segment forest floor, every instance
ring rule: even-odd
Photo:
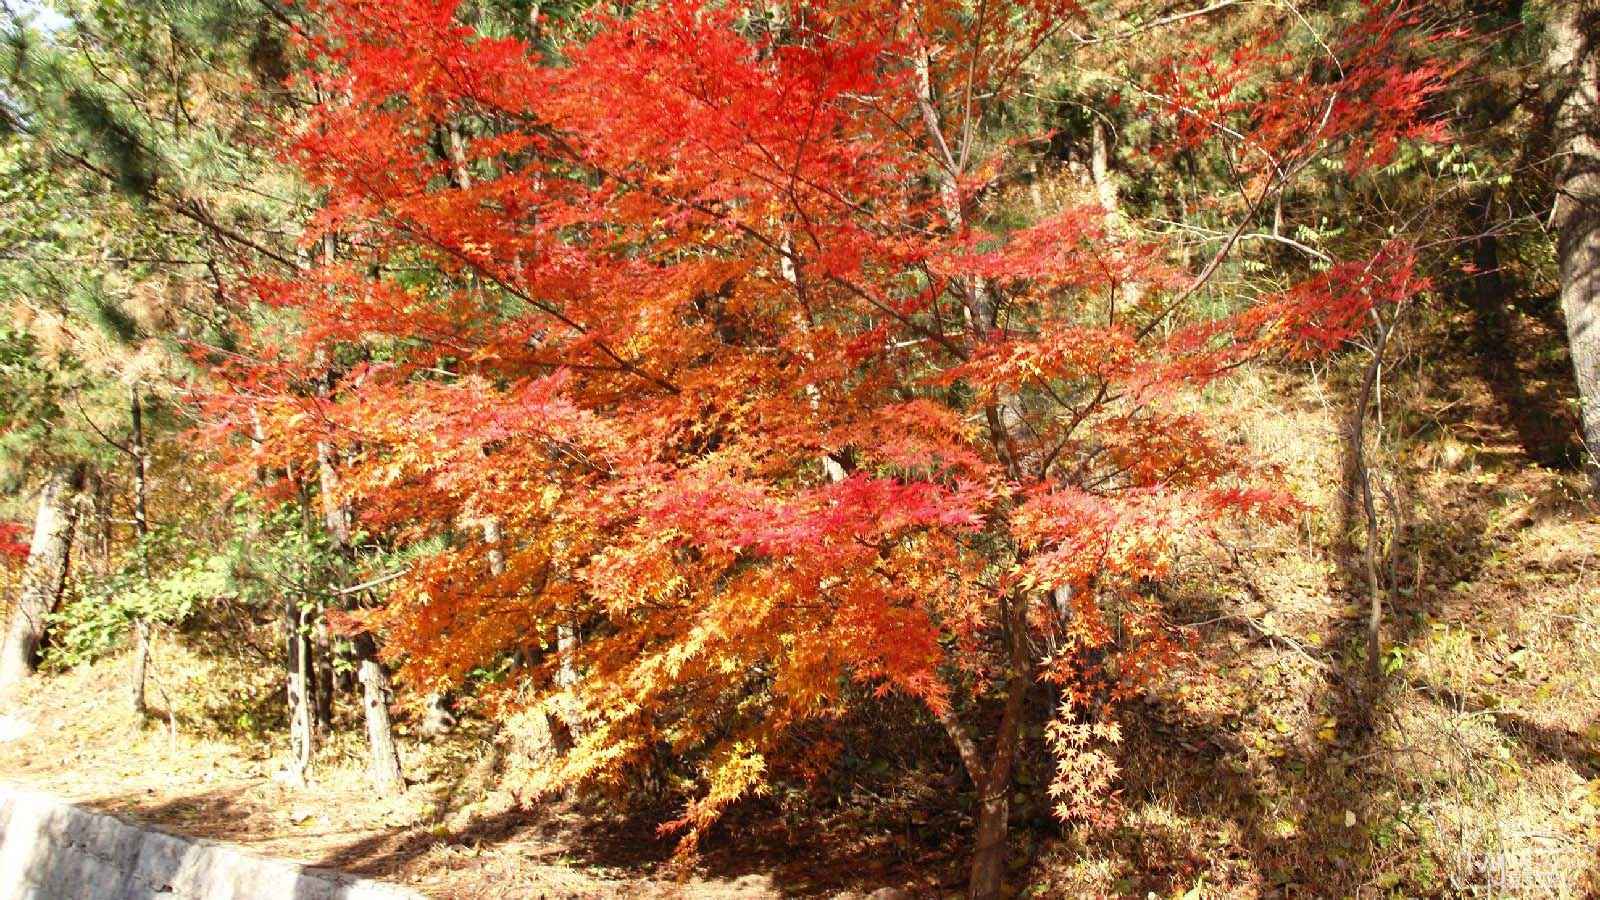
[[[473,728],[426,744],[401,738],[409,787],[393,798],[375,797],[361,768],[362,748],[354,733],[341,733],[321,748],[311,784],[295,787],[282,774],[285,745],[280,740],[249,741],[236,734],[193,734],[181,710],[176,734],[162,720],[161,694],[152,698],[153,720],[142,724],[127,710],[125,660],[121,657],[42,679],[0,714],[0,779],[46,791],[80,805],[155,824],[175,832],[230,842],[259,854],[344,870],[401,884],[428,895],[454,898],[655,896],[709,898],[772,896],[768,878],[692,877],[683,881],[652,876],[671,846],[625,823],[598,822],[560,804],[522,811],[508,801],[491,813],[481,797],[464,816],[452,802],[468,753],[478,745]],[[226,674],[175,648],[165,656],[168,670],[187,669],[191,676],[165,689],[189,692]]]
[[[1340,537],[1360,530],[1359,511],[1340,503],[1341,438],[1350,374],[1253,376],[1206,400],[1217,420],[1279,461],[1307,507],[1296,524],[1236,532],[1189,555],[1185,575],[1164,590],[1171,619],[1194,638],[1188,662],[1123,710],[1119,812],[1108,825],[1058,825],[1047,816],[1038,774],[1049,761],[1030,759],[1019,782],[1011,887],[1040,897],[1600,896],[1600,521],[1576,473],[1542,468],[1529,461],[1528,397],[1560,403],[1559,360],[1537,360],[1517,374],[1518,401],[1464,360],[1402,358],[1375,471],[1386,534],[1383,680],[1374,687],[1364,678],[1365,573]],[[685,878],[670,874],[671,839],[656,836],[651,823],[568,802],[521,808],[492,784],[487,725],[468,715],[454,735],[428,742],[401,732],[409,789],[395,798],[374,797],[362,779],[359,742],[351,728],[322,749],[312,787],[294,788],[275,776],[285,755],[269,658],[238,650],[219,655],[170,636],[157,645],[153,707],[177,698],[177,733],[126,713],[123,657],[39,678],[0,712],[0,777],[89,805],[279,856],[388,879],[438,897],[670,897],[860,896],[887,885],[917,896],[952,896],[961,887],[971,800],[935,730],[899,708],[869,716],[860,746],[886,748],[877,758],[844,758],[816,802],[793,788],[745,805],[712,835],[700,865]],[[1449,329],[1418,341],[1454,341]]]

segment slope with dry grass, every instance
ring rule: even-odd
[[[1342,495],[1344,422],[1358,353],[1326,371],[1250,375],[1205,400],[1210,414],[1279,463],[1307,506],[1296,524],[1233,534],[1190,553],[1183,577],[1161,587],[1171,618],[1192,638],[1190,662],[1125,710],[1118,815],[1110,826],[1054,825],[1044,811],[1037,772],[1023,767],[1011,887],[1029,896],[1596,896],[1600,887],[1600,524],[1576,474],[1533,466],[1517,410],[1508,409],[1444,319],[1416,327],[1387,380],[1380,440],[1371,448],[1380,489],[1385,583],[1383,683],[1365,683],[1362,629],[1367,587],[1354,559],[1361,531]],[[121,712],[121,658],[38,679],[8,706],[0,775],[88,804],[275,854],[404,882],[437,896],[823,896],[896,885],[925,896],[957,893],[971,808],[956,762],[913,706],[885,702],[817,740],[850,746],[827,772],[788,773],[771,796],[749,803],[717,830],[698,875],[675,875],[648,816],[572,801],[523,807],[496,785],[496,763],[509,741],[469,714],[455,734],[431,742],[402,735],[410,788],[397,800],[374,799],[364,786],[353,728],[324,746],[311,788],[295,788],[276,777],[284,752],[273,672],[199,634],[169,636],[157,647],[155,705],[175,709],[175,729]],[[1560,379],[1532,367],[1527,391],[1559,406]]]

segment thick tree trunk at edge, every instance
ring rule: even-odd
[[[81,465],[54,472],[44,486],[19,594],[0,656],[0,690],[11,687],[34,672],[37,662],[38,649],[45,635],[45,617],[58,605],[69,566],[71,545],[77,513],[75,497],[84,480],[84,469]]]
[[[1554,16],[1551,29],[1550,69],[1560,92],[1555,121],[1556,146],[1561,157],[1553,219],[1556,234],[1561,298],[1577,385],[1587,469],[1593,489],[1600,493],[1600,386],[1600,48],[1595,45],[1600,32],[1600,1],[1574,0]]]
[[[370,752],[369,775],[375,787],[387,792],[404,787],[398,754],[393,738],[393,732],[388,710],[389,690],[388,677],[376,655],[376,647],[369,634],[357,639],[357,653],[359,660],[359,679],[363,687],[363,707]]]

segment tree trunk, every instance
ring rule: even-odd
[[[1356,495],[1345,502],[1359,501],[1365,526],[1363,558],[1368,594],[1366,633],[1367,676],[1370,690],[1374,698],[1382,677],[1381,638],[1385,584],[1379,573],[1378,556],[1380,546],[1379,523],[1372,487],[1371,468],[1365,452],[1365,427],[1368,411],[1377,400],[1387,344],[1395,323],[1385,321],[1375,313],[1376,331],[1372,356],[1359,391],[1348,429],[1350,445],[1348,451],[1346,489]]]
[[[550,752],[560,755],[570,752],[581,735],[581,729],[571,706],[562,698],[554,708],[547,711],[545,717]],[[579,631],[575,624],[569,622],[557,625],[556,635],[557,670],[554,685],[564,692],[577,685],[579,678],[576,666],[576,655],[580,642]]]
[[[377,659],[375,643],[370,635],[361,635],[356,642],[359,665],[359,679],[363,687],[364,716],[370,751],[369,775],[375,787],[386,793],[405,787],[388,711],[389,682],[381,662]]]
[[[85,467],[78,465],[53,472],[43,488],[29,552],[15,608],[0,656],[0,691],[13,686],[32,673],[36,667],[38,650],[45,634],[45,618],[59,603],[69,566],[71,545],[77,512],[75,496],[83,483]]]
[[[1006,782],[986,792],[980,799],[979,814],[975,835],[975,848],[969,876],[969,896],[974,900],[994,900],[1002,895],[1007,847],[1010,785],[1008,772]]]
[[[356,639],[357,677],[362,686],[364,719],[369,745],[369,775],[375,787],[384,792],[404,787],[388,709],[390,690],[388,675],[377,655],[376,643],[371,634],[363,634]],[[319,476],[325,525],[341,557],[346,558],[350,555],[352,534],[350,511],[338,498],[339,481],[336,452],[328,441],[317,445]],[[331,670],[328,689],[331,694]]]
[[[324,615],[319,615],[311,633],[312,663],[309,668],[313,693],[313,705],[317,728],[326,733],[331,733],[333,729],[334,699],[336,687],[335,680],[335,649],[329,633]]]
[[[1574,0],[1553,16],[1549,62],[1559,93],[1555,122],[1555,145],[1562,159],[1556,185],[1557,193],[1552,219],[1556,233],[1561,300],[1576,378],[1587,469],[1593,491],[1600,493],[1600,383],[1600,48],[1595,45],[1600,33],[1600,1]]]
[[[148,583],[151,577],[148,542],[149,528],[147,509],[148,479],[148,460],[143,427],[143,410],[138,385],[130,387],[131,428],[129,448],[133,463],[133,512],[142,578]],[[142,718],[147,712],[145,690],[149,653],[148,622],[141,616],[133,620],[135,643],[130,680],[130,700],[133,711]]]
[[[456,725],[456,719],[450,709],[450,700],[447,691],[435,690],[424,696],[423,713],[417,732],[426,736],[438,736],[448,732]],[[458,127],[451,125],[445,130],[446,150],[452,165],[454,183],[460,190],[469,190],[473,185],[465,154],[465,142]],[[503,550],[499,546],[499,521],[490,516],[482,524],[484,541],[489,545],[488,556],[490,573],[497,576],[503,574],[505,565]],[[469,274],[469,284],[476,286],[476,278]]]
[[[303,604],[292,596],[286,602],[285,620],[287,633],[286,638],[287,698],[289,713],[291,757],[289,771],[295,781],[303,783],[315,748],[315,729],[312,699],[309,694],[311,683],[311,648],[308,636],[308,623]]]
[[[1010,799],[1015,761],[1020,742],[1022,720],[1027,693],[1032,684],[1032,670],[1024,658],[1020,664],[1014,662],[1000,725],[989,760],[984,761],[970,733],[951,709],[940,712],[937,717],[955,744],[978,793],[978,816],[974,836],[974,850],[969,872],[969,896],[974,900],[995,900],[1002,895],[1008,844]]]
[[[996,900],[1002,891],[1006,857],[1011,781],[1025,699],[1032,682],[1032,666],[1027,658],[1025,598],[1012,598],[1004,604],[1001,623],[1012,665],[1003,714],[989,762],[983,763],[974,741],[951,709],[938,715],[956,744],[979,795],[980,805],[969,884],[970,896],[976,900]],[[960,233],[966,229],[964,201],[958,184],[967,159],[965,136],[954,152],[945,136],[937,108],[928,53],[924,50],[915,53],[916,102],[936,162],[940,164],[937,176],[941,205],[951,231]],[[1004,298],[995,286],[977,278],[961,280],[970,340],[977,345],[994,340],[998,310]],[[1020,461],[1012,433],[1020,424],[1020,402],[1009,391],[984,410],[992,446],[1013,478],[1021,478]]]
[[[1126,238],[1127,226],[1120,207],[1120,190],[1111,168],[1111,140],[1106,123],[1097,117],[1092,123],[1090,173],[1101,208],[1104,212],[1107,235],[1114,241]],[[1121,300],[1126,307],[1133,308],[1143,299],[1143,288],[1139,283],[1131,280],[1122,282],[1118,287]],[[1113,308],[1112,319],[1116,315]]]
[[[304,597],[289,593],[284,598],[285,695],[289,725],[290,758],[285,771],[292,781],[303,785],[315,748],[314,726],[308,690],[310,683],[310,649],[307,637]],[[258,462],[265,450],[265,432],[258,413],[252,409],[252,442],[258,461],[255,476],[259,484],[265,485],[273,479],[272,470]],[[309,529],[312,521],[304,484],[297,484],[303,527]],[[259,537],[260,518],[252,515],[248,518],[247,533],[252,546]]]
[[[314,614],[316,621],[309,630],[314,663],[310,668],[311,701],[318,727],[331,733],[333,722],[335,681],[334,650],[326,622],[326,610],[340,601],[338,597],[329,597],[318,603]],[[350,558],[352,531],[350,511],[338,498],[339,483],[337,451],[330,440],[319,440],[316,444],[319,490],[324,525],[343,569],[343,563]],[[330,396],[334,379],[326,352],[318,350],[317,365],[326,367],[318,385],[318,396],[325,399]],[[329,232],[321,238],[321,251],[324,264],[331,265],[337,256],[337,235]]]
[[[331,732],[333,721],[334,665],[332,642],[326,624],[326,610],[330,603],[321,603],[310,636],[315,661],[312,670],[313,706],[319,728]],[[347,556],[351,540],[348,510],[337,500],[338,480],[336,452],[329,441],[319,441],[316,446],[319,474],[319,486],[325,527],[341,560]]]
[[[1483,379],[1514,430],[1524,454],[1541,465],[1557,469],[1582,466],[1583,450],[1572,441],[1572,418],[1563,400],[1546,397],[1547,392],[1530,390],[1528,377],[1519,369],[1516,320],[1513,311],[1514,281],[1506,276],[1502,264],[1494,189],[1485,187],[1467,199],[1463,232],[1471,234],[1460,280],[1462,301],[1473,311],[1472,338]]]
[[[1006,600],[1003,617],[1011,664],[1004,707],[990,762],[979,786],[980,802],[968,891],[972,900],[996,900],[1001,896],[1005,870],[1012,781],[1027,696],[1034,682],[1034,668],[1028,653],[1026,631],[1028,624],[1026,596]]]
[[[107,495],[105,479],[95,472],[90,472],[86,480],[90,486],[86,492],[90,494],[90,508],[92,519],[97,525],[92,544],[87,543],[90,539],[85,531],[80,539],[80,558],[86,558],[90,547],[94,548],[96,565],[94,571],[102,578],[109,577],[114,570],[113,545],[115,537],[112,506]]]
[[[979,807],[974,839],[974,850],[969,875],[969,896],[974,900],[995,900],[1002,895],[1008,842],[1011,787],[1028,692],[1034,683],[1035,669],[1028,656],[1026,635],[1027,621],[1026,599],[1014,597],[1006,601],[1002,614],[1010,664],[1003,711],[990,756],[984,759],[970,731],[950,707],[935,711],[935,715],[956,747],[963,764],[979,794]]]
[[[148,714],[145,688],[149,656],[149,625],[143,617],[137,617],[133,622],[135,643],[130,678],[130,705],[134,713],[142,717]]]
[[[450,707],[450,697],[448,691],[436,690],[425,695],[423,706],[423,717],[418,730],[423,735],[436,736],[448,733],[458,723]],[[489,574],[496,577],[504,574],[506,565],[500,520],[493,516],[487,516],[481,522],[482,538],[487,548],[486,552]]]

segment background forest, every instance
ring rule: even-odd
[[[0,776],[186,831],[406,883],[436,896],[1594,896],[1600,893],[1600,461],[1600,5],[1587,0],[850,0],[756,3],[739,0],[0,0],[0,581]]]

